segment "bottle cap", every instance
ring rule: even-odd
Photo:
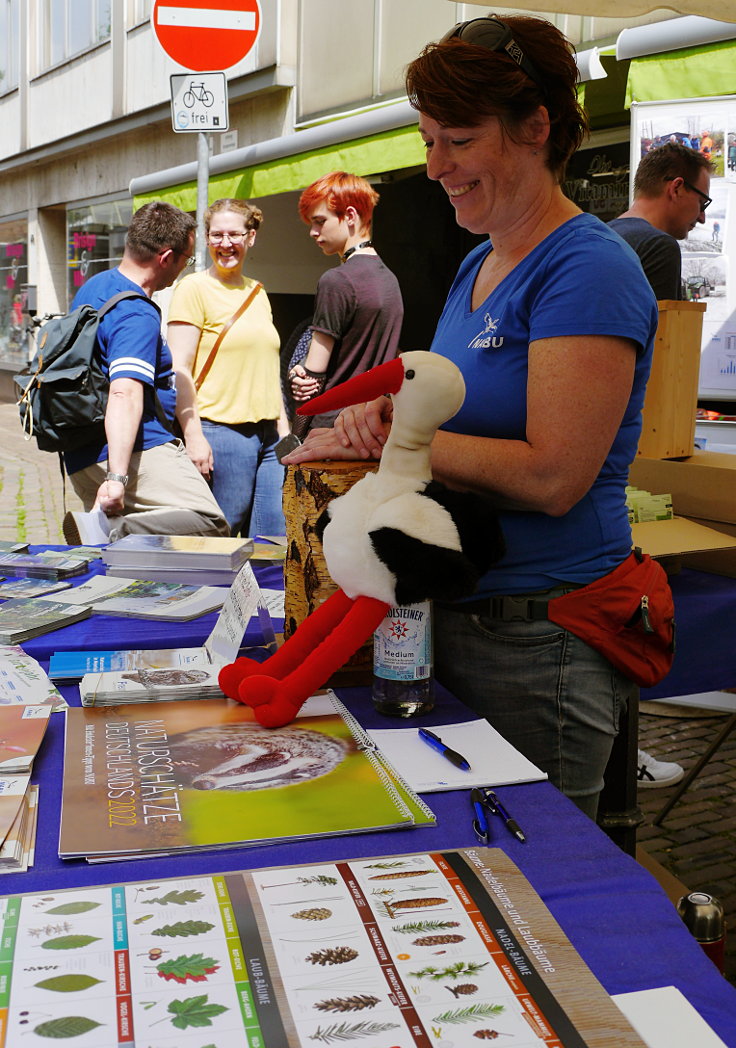
[[[679,914],[695,939],[700,942],[713,942],[721,939],[724,933],[724,910],[718,899],[706,892],[693,892],[679,899],[677,909]]]

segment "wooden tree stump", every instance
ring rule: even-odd
[[[321,544],[315,530],[316,522],[329,502],[348,491],[357,480],[378,469],[378,461],[364,462],[315,461],[288,466],[284,488],[283,503],[286,522],[287,548],[285,564],[285,612],[284,637],[290,637],[302,621],[338,588],[329,575]],[[341,670],[330,679],[330,684],[346,686],[369,683],[372,675],[373,657],[373,638],[369,638]]]

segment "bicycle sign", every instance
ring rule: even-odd
[[[182,97],[183,104],[188,108],[193,108],[196,102],[201,102],[205,107],[209,108],[213,105],[214,99],[214,94],[205,88],[204,82],[197,83],[191,82],[189,88]]]
[[[172,126],[175,132],[192,132],[227,131],[229,126],[226,76],[223,72],[171,74]]]

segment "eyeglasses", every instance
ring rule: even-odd
[[[159,256],[164,254],[168,251],[171,251],[175,255],[186,258],[186,266],[189,267],[195,263],[196,256],[187,254],[172,247],[168,246],[164,247],[145,241],[140,242],[149,250]]]
[[[546,96],[546,88],[541,75],[514,38],[511,29],[504,23],[494,17],[481,17],[457,24],[441,38],[440,45],[456,37],[468,43],[486,48],[493,52],[505,52],[526,74]]]
[[[683,178],[683,182],[686,187],[697,194],[701,200],[701,211],[704,212],[712,202],[712,199],[706,194]]]
[[[247,231],[243,232],[212,232],[208,234],[209,241],[213,244],[221,244],[226,237],[232,244],[236,245],[242,243],[247,235]]]
[[[667,181],[673,181],[675,178],[680,177],[685,187],[699,196],[701,200],[700,212],[705,212],[708,207],[712,203],[712,199],[706,194],[681,176],[671,176],[665,179]]]

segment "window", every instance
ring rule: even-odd
[[[67,290],[69,304],[84,281],[97,273],[116,267],[122,259],[126,231],[132,216],[132,202],[128,197],[124,199],[68,208],[67,214],[67,267],[68,277]]]
[[[131,0],[129,11],[129,26],[135,26],[144,22],[150,18],[152,10],[152,0]]]
[[[25,219],[0,223],[0,359],[25,364],[27,355],[26,341],[24,325],[26,319],[23,315],[24,299],[24,286],[27,282],[27,225]]]
[[[20,0],[0,0],[0,93],[10,90],[18,86],[19,74],[20,40],[19,33],[19,14]]]
[[[41,53],[41,69],[53,66],[110,38],[112,0],[42,0]]]

